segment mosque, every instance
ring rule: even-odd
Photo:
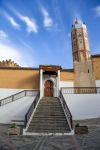
[[[72,42],[72,47],[73,63],[74,69],[64,69],[60,66],[52,65],[41,65],[37,68],[32,68],[22,67],[17,64],[11,60],[5,60],[0,62],[0,123],[8,124],[14,122],[23,126],[23,134],[41,134],[39,133],[46,134],[53,134],[51,133],[60,134],[74,134],[73,123],[73,119],[84,119],[89,118],[100,117],[100,111],[96,111],[98,104],[100,107],[100,101],[99,103],[100,95],[100,54],[91,55],[88,37],[87,28],[85,24],[77,18],[75,22],[72,26],[71,36]],[[84,106],[87,110],[79,110]],[[12,116],[10,113],[13,111]],[[94,104],[94,110],[92,109]]]

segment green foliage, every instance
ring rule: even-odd
[[[74,126],[76,127],[80,127],[80,124],[78,123]]]
[[[16,128],[17,127],[15,123],[12,123],[10,127],[11,128]]]

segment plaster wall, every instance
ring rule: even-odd
[[[9,69],[4,68],[6,69],[1,69],[0,67],[0,88],[20,89],[39,89],[39,70],[31,69],[25,69],[19,68],[15,69],[13,68],[14,69],[7,68]]]
[[[100,80],[96,80],[96,87],[100,87]]]
[[[97,80],[100,80],[100,57],[93,57],[92,59],[94,72],[95,76],[96,81]]]
[[[4,89],[6,88],[2,89],[0,87],[0,100],[7,97],[17,93],[24,90],[25,89]]]
[[[95,118],[100,117],[100,94],[63,94],[67,104],[68,104],[68,106],[72,114],[74,120],[81,119]]]
[[[35,97],[34,96],[32,97],[24,97],[13,102],[7,104],[0,107],[0,123],[3,123],[8,124],[12,121],[10,120],[24,120],[25,116],[25,115],[27,112]]]
[[[61,71],[60,74],[60,81],[70,81],[74,80],[74,72],[69,72],[65,70],[63,71]]]
[[[74,87],[74,82],[72,81],[60,81],[60,88],[65,87]]]

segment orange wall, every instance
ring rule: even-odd
[[[65,81],[74,80],[74,72],[61,71],[60,75],[60,79],[61,81]]]
[[[27,70],[23,69],[0,69],[0,88],[8,88],[23,89],[39,89],[39,70],[29,70],[25,69]]]
[[[23,68],[25,69],[21,68],[16,68],[18,69],[12,68],[3,68],[5,69],[0,68],[0,88],[7,88],[24,89],[39,89],[39,69],[33,69],[27,68],[29,69]],[[96,80],[100,80],[100,57],[94,57],[96,58],[92,58],[93,62],[94,73],[95,73]],[[74,80],[74,72],[69,71],[65,70],[61,70],[60,76],[60,80],[63,81],[69,81]]]
[[[92,58],[94,71],[96,79],[96,80],[100,80],[100,57],[94,57],[96,58]]]

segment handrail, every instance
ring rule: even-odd
[[[65,114],[68,119],[68,120],[70,124],[71,129],[73,129],[73,127],[72,116],[67,104],[65,100],[61,91],[60,92],[60,98],[62,105],[63,108],[65,113],[67,114]]]
[[[62,87],[61,90],[63,93],[64,94],[96,94],[100,93],[100,87]]]
[[[17,93],[7,97],[0,100],[0,106],[2,106],[9,103],[19,99],[25,96],[36,96],[36,95],[39,90],[24,90],[22,91],[21,91]]]
[[[40,93],[39,91],[36,97],[32,103],[28,111],[25,116],[24,124],[25,128],[30,118],[32,113],[36,106],[40,97]]]

